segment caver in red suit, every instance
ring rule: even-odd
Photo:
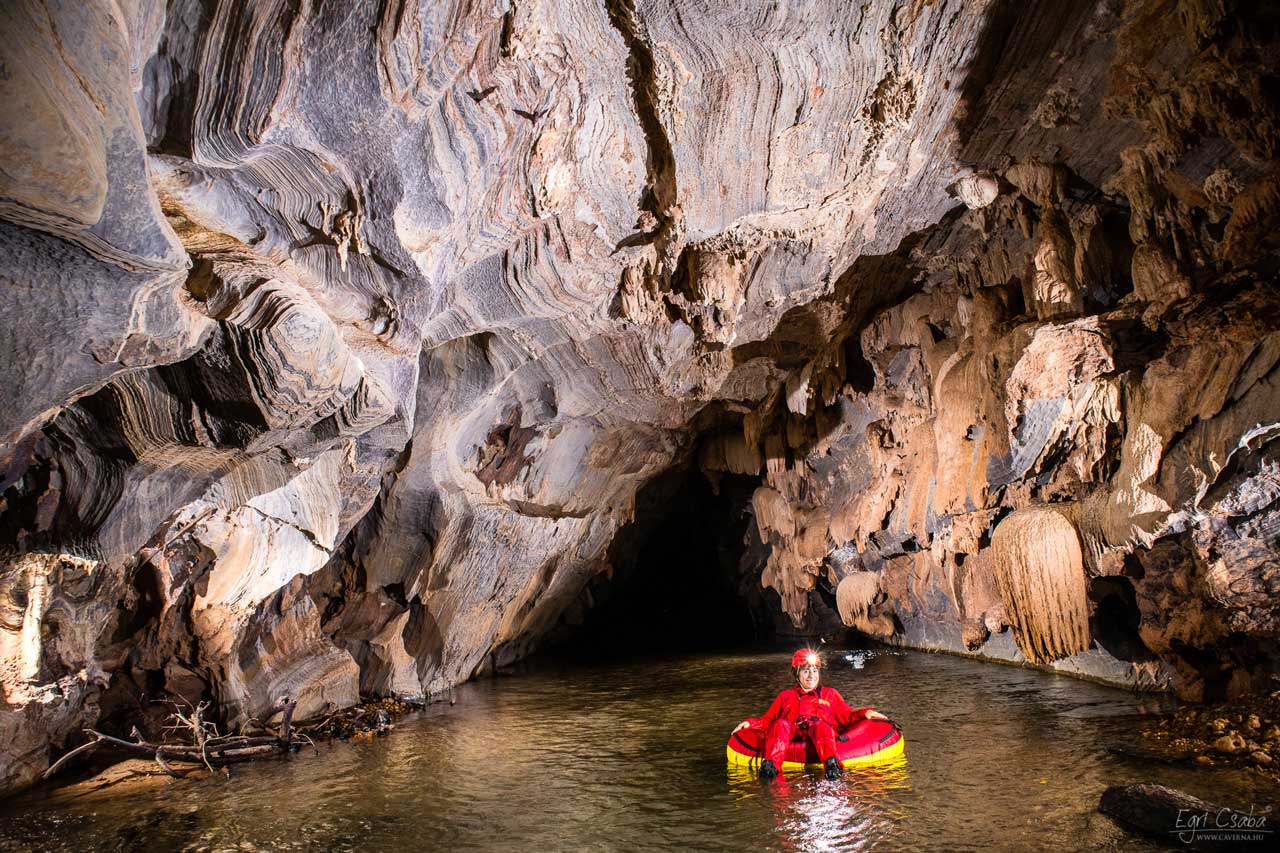
[[[836,755],[836,735],[864,718],[871,708],[852,709],[834,688],[819,685],[812,691],[806,692],[798,686],[780,692],[764,716],[748,721],[754,726],[765,728],[767,732],[763,758],[773,761],[776,767],[781,767],[788,745],[798,733],[812,742],[822,762]]]
[[[824,765],[827,779],[835,779],[841,775],[842,769],[836,754],[836,734],[863,719],[884,717],[870,708],[852,709],[835,689],[819,685],[821,660],[815,651],[805,648],[794,653],[791,664],[798,685],[780,693],[764,716],[744,721],[737,729],[749,726],[766,729],[765,745],[760,768],[761,779],[775,778],[782,765],[789,744],[796,736],[812,743]]]

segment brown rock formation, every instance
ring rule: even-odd
[[[813,627],[838,618],[896,642],[1037,662],[1126,683],[1208,695],[1266,687],[1277,665],[1280,300],[1275,296],[1278,122],[1275,12],[1252,4],[1190,0],[1024,4],[1003,0],[729,5],[569,0],[475,4],[184,0],[78,4],[21,0],[1,12],[0,343],[10,402],[0,415],[1,788],[27,783],[87,720],[144,721],[161,695],[216,698],[229,723],[267,715],[282,692],[298,699],[299,718],[373,694],[426,695],[527,653],[627,557],[616,544],[643,526],[637,494],[663,472],[695,463],[711,478],[757,477],[742,575],[774,591],[793,624]],[[1052,543],[1019,519],[1051,519]]]

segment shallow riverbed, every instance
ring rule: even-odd
[[[900,723],[907,738],[905,762],[851,772],[835,783],[815,773],[788,774],[770,786],[727,766],[724,750],[729,730],[744,717],[761,713],[786,682],[787,653],[721,655],[599,665],[544,665],[521,675],[477,682],[457,690],[457,705],[434,705],[384,738],[321,745],[284,760],[237,766],[232,777],[157,783],[126,795],[109,790],[71,800],[41,792],[7,803],[0,814],[0,850],[534,850],[538,851],[729,850],[1147,850],[1094,812],[1101,790],[1113,783],[1157,780],[1226,806],[1264,809],[1276,799],[1269,784],[1246,772],[1165,766],[1112,755],[1107,745],[1135,745],[1142,716],[1171,709],[1168,698],[1137,695],[1060,676],[939,655],[881,650],[856,653],[853,663],[832,652],[825,680],[855,705],[873,705]]]

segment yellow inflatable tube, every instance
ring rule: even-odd
[[[851,727],[837,742],[837,757],[844,768],[876,764],[898,759],[905,754],[905,738],[897,725],[890,720],[863,720]],[[732,733],[726,749],[729,764],[758,770],[764,746],[765,731],[754,727],[748,727]],[[798,770],[822,767],[810,745],[802,740],[790,743],[780,770]]]

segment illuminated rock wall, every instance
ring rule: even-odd
[[[1043,663],[1112,680],[1201,694],[1261,687],[1276,661],[1278,316],[1274,287],[1277,186],[1276,20],[1229,2],[745,2],[348,2],[191,0],[44,4],[21,0],[1,11],[0,349],[9,402],[0,412],[0,648],[3,652],[1,786],[25,785],[85,722],[151,725],[164,697],[214,698],[230,725],[265,715],[282,692],[298,698],[303,717],[377,693],[424,696],[525,655],[625,557],[610,545],[636,522],[636,492],[678,465],[760,478],[741,570],[796,625],[834,624],[838,588],[851,625],[891,641]],[[1074,531],[1080,559],[999,572],[1001,523],[1048,505],[1067,552]],[[1038,576],[1073,598],[1070,619],[1032,604]]]

